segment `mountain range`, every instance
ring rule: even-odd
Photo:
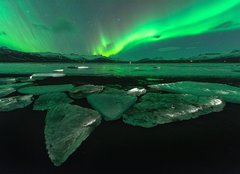
[[[52,52],[40,53],[30,53],[13,50],[5,47],[0,47],[0,62],[55,62],[68,62],[70,63],[77,62],[84,63],[82,62],[89,63],[129,63],[129,61],[121,61],[118,59],[107,58],[103,56],[91,56],[74,54],[74,53],[70,54],[50,53]],[[240,63],[240,50],[234,50],[228,53],[213,53],[199,54],[199,55],[186,58],[181,58],[173,60],[172,59],[160,58],[145,58],[140,60],[134,61],[131,62],[133,63],[189,63],[187,62],[196,63],[203,63],[207,62],[212,63],[216,62],[217,63],[222,63],[226,62],[231,63]]]

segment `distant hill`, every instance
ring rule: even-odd
[[[173,60],[169,59],[170,60],[159,58],[153,58],[155,59],[145,58],[134,62],[137,63],[240,63],[240,50],[234,50],[229,53],[212,53],[200,54],[200,55],[187,58],[181,58]]]
[[[64,62],[75,63],[73,62],[80,63],[128,63],[128,61],[124,61],[116,60],[111,58],[107,58],[102,56],[85,56],[72,53],[73,54],[64,54],[47,52],[43,53],[30,53],[12,50],[5,47],[0,47],[0,62],[55,62]],[[132,61],[132,63],[240,63],[240,50],[234,50],[229,53],[210,53],[202,54],[195,56],[187,58],[180,58],[175,60],[160,58],[146,58],[136,61]]]
[[[114,60],[110,58],[104,57],[98,57],[100,58],[91,59],[93,60],[89,60],[86,62],[93,63],[129,63],[125,61]]]
[[[60,54],[52,53],[29,53],[12,50],[4,47],[0,47],[0,62],[82,62],[86,60],[87,59],[82,58],[78,59],[72,59]]]

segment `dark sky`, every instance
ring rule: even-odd
[[[75,53],[87,55],[100,55],[115,57],[120,57],[124,59],[137,59],[147,57],[162,57],[173,58],[196,55],[201,53],[212,52],[226,52],[235,49],[240,49],[240,0],[144,0],[0,0],[0,46],[6,46],[13,49],[30,52],[48,52]]]

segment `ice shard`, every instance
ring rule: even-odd
[[[30,77],[30,79],[43,79],[53,77],[54,78],[59,77],[63,77],[67,75],[63,73],[40,73],[38,74],[32,74]]]
[[[90,109],[84,108],[78,106],[67,104],[59,105],[48,111],[45,122],[45,135],[46,145],[48,152],[50,158],[54,164],[54,165],[58,166],[65,162],[67,159],[81,144],[101,122],[101,117],[99,113]]]
[[[16,83],[17,79],[16,81],[16,78],[0,78],[0,82],[1,86],[3,84],[9,84]]]
[[[102,114],[104,120],[109,121],[116,120],[120,118],[121,118],[122,114],[132,106],[136,102],[137,98],[134,96],[128,95],[125,91],[108,89],[105,93],[97,94],[93,94],[88,96],[87,99],[91,106]]]
[[[4,89],[0,89],[0,98],[4,97],[16,91],[14,88],[8,88]]]
[[[60,92],[58,93],[50,93],[44,94],[40,96],[39,97],[35,102],[33,108],[33,110],[39,110],[43,111],[44,110],[48,110],[58,105],[63,104],[70,103],[74,101],[68,97],[65,93],[60,93]]]
[[[123,121],[128,124],[136,126],[139,126],[147,128],[153,127],[160,124],[170,123],[176,121],[188,120],[194,118],[213,112],[219,112],[224,108],[225,104],[224,102],[217,98],[211,97],[203,97],[187,94],[168,94],[148,93],[141,98],[139,103],[136,104],[125,113],[123,117]]]
[[[33,98],[32,95],[26,95],[22,96],[17,96],[13,97],[5,98],[0,99],[0,112],[2,112],[11,111],[16,109],[23,108],[29,105],[33,102]]]
[[[38,86],[24,87],[19,89],[18,92],[24,94],[40,95],[48,93],[57,92],[61,92],[70,91],[74,86],[71,84],[66,84],[62,85],[52,85]]]
[[[149,87],[155,89],[163,91],[171,92],[176,93],[183,93],[196,95],[203,96],[217,96],[221,98],[227,102],[240,104],[240,88],[224,84],[214,83],[195,82],[189,81],[182,81],[184,82],[171,83],[154,85],[150,85]]]
[[[103,86],[94,85],[88,84],[90,85],[84,85],[73,88],[69,93],[70,96],[74,99],[80,99],[85,97],[89,95],[94,93],[98,93],[102,92],[104,88]]]
[[[130,95],[137,96],[139,96],[143,95],[147,92],[146,89],[142,88],[143,89],[136,88],[132,88],[134,89],[130,89],[127,93]]]
[[[0,85],[0,89],[9,88],[15,88],[16,89],[21,88],[26,86],[30,86],[34,84],[31,82],[25,82],[23,83],[18,83],[8,84]]]

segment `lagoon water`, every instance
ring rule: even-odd
[[[55,72],[55,70],[64,70],[59,73],[64,73],[70,76],[108,76],[131,77],[143,77],[141,76],[150,77],[182,77],[189,78],[187,77],[206,78],[240,78],[240,63],[181,63],[177,64],[173,63],[167,64],[127,64],[111,63],[107,64],[101,63],[83,64],[71,63],[0,63],[0,74],[25,74],[44,73],[48,73]],[[79,69],[71,68],[72,67],[80,67]]]
[[[227,103],[223,111],[218,113],[212,113],[196,119],[168,124],[160,125],[150,129],[135,127],[125,124],[120,120],[109,122],[103,121],[101,124],[61,167],[54,167],[49,158],[46,150],[44,136],[44,130],[46,111],[32,111],[33,103],[26,108],[8,112],[0,113],[0,135],[1,139],[0,148],[0,171],[6,174],[16,173],[33,174],[38,174],[42,173],[46,174],[77,173],[99,173],[103,172],[108,173],[124,172],[128,171],[141,172],[175,173],[179,172],[190,173],[226,173],[237,174],[240,170],[240,138],[239,134],[240,130],[240,105]],[[239,68],[240,64],[236,63],[229,63],[201,64],[197,63],[187,64],[84,64],[52,63],[0,63],[0,73],[1,77],[8,77],[25,80],[33,74],[44,73],[57,73],[53,70],[60,69],[64,70],[60,72],[67,75],[62,77],[42,79],[35,81],[39,85],[49,85],[72,84],[76,86],[87,84],[101,85],[126,90],[136,87],[141,87],[145,88],[149,85],[163,83],[183,81],[195,81],[221,83],[239,87],[240,83],[240,75]],[[73,103],[87,108],[91,108],[86,99],[81,99]],[[70,68],[80,66],[89,68]],[[16,95],[16,92],[10,95]]]

